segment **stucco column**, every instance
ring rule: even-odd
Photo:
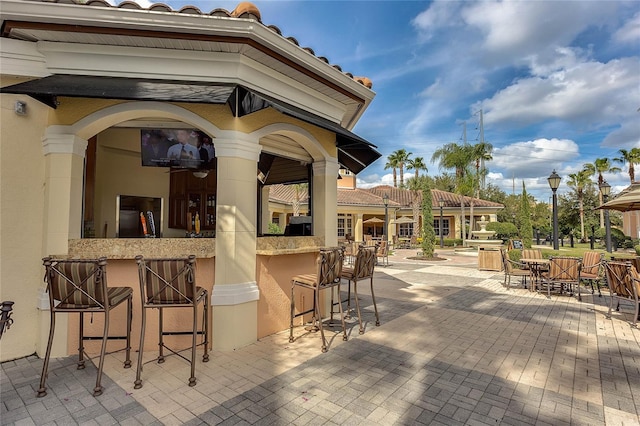
[[[217,160],[217,181],[215,281],[212,294],[213,316],[213,348],[221,350],[232,350],[257,341],[257,304],[259,293],[256,281],[257,164],[261,148],[257,139],[253,139],[241,132],[230,131],[214,140]]]
[[[363,231],[363,215],[362,213],[358,213],[354,215],[354,241],[356,241],[360,242],[364,240]]]
[[[86,149],[88,142],[72,134],[62,134],[53,132],[49,129],[43,138],[43,152],[45,159],[44,211],[44,238],[42,251],[46,255],[66,255],[68,251],[68,240],[80,238],[82,225],[82,196],[84,173],[84,161]],[[39,355],[44,356],[48,338],[50,317],[48,297],[43,288],[37,303],[40,318],[39,322],[40,330],[36,350]],[[55,339],[52,350],[52,357],[67,356],[67,334],[68,315],[59,315],[56,319]]]
[[[317,236],[324,236],[325,240],[325,246],[337,246],[337,216],[336,212],[337,206],[337,178],[339,167],[337,160],[332,160],[318,161],[313,163],[313,175],[312,196],[313,210],[312,214],[313,218],[313,233]]]
[[[261,232],[264,234],[269,232],[269,225],[272,221],[272,215],[269,209],[269,186],[266,186],[261,189],[261,225],[262,227]]]
[[[285,226],[286,226],[287,214],[285,213],[280,213],[278,214],[279,222],[278,224],[281,229],[284,230]]]

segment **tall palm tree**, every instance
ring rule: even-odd
[[[583,203],[584,195],[584,191],[585,187],[592,184],[589,172],[585,169],[584,169],[576,173],[569,174],[569,179],[566,184],[571,188],[575,190],[578,197],[579,206],[579,210],[581,229],[581,242],[586,242],[584,223],[584,207]]]
[[[479,177],[484,189],[484,175],[481,176],[481,165],[484,166],[484,161],[490,161],[493,159],[492,154],[493,149],[493,145],[488,142],[479,142],[473,146],[473,155],[475,162],[476,175]],[[483,174],[486,174],[486,170],[482,169]]]
[[[412,153],[408,152],[404,149],[400,149],[391,154],[397,158],[399,171],[400,171],[400,186],[403,187],[404,185],[404,166],[409,160]]]
[[[386,163],[384,168],[385,170],[390,169],[392,169],[393,175],[393,186],[397,188],[397,169],[399,166],[399,160],[396,152],[392,152],[387,158],[387,163]]]
[[[631,184],[635,182],[635,173],[634,164],[640,164],[640,148],[635,147],[630,150],[620,149],[618,152],[621,157],[613,158],[613,162],[619,163],[623,165],[626,163],[628,164],[628,172]]]
[[[428,171],[427,167],[424,161],[423,157],[417,157],[414,159],[408,159],[407,162],[407,170],[409,170],[413,169],[415,172],[415,179],[417,180],[419,176],[419,171],[422,170],[426,172]]]
[[[464,196],[474,187],[470,185],[469,176],[469,167],[473,160],[473,147],[467,144],[461,145],[454,143],[448,143],[437,149],[433,154],[431,160],[432,163],[438,162],[440,169],[455,169],[456,193],[460,194],[461,212],[461,236],[464,240],[465,230]]]
[[[587,163],[583,165],[583,169],[585,169],[590,177],[597,174],[598,177],[597,182],[599,188],[604,181],[603,173],[617,173],[621,171],[620,167],[615,167],[611,165],[611,160],[607,158],[596,158],[593,163]],[[600,208],[600,227],[604,229],[604,211]],[[602,192],[599,190],[599,203],[602,204],[603,200]]]
[[[420,225],[420,212],[422,197],[421,198],[422,191],[429,188],[429,185],[426,176],[410,178],[407,181],[407,189],[410,191],[412,200],[411,201],[412,211],[414,223],[413,228],[413,235],[420,236],[420,230],[423,228]]]

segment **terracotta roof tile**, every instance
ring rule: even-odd
[[[412,203],[412,192],[408,190],[385,185],[381,185],[368,189],[363,189],[357,188],[353,189],[343,188],[338,188],[337,193],[337,205],[384,206],[383,198],[385,194],[389,194],[389,206],[396,207],[411,207]],[[271,185],[269,196],[270,200],[287,204],[291,204],[295,196],[295,189],[294,185]],[[455,208],[460,206],[460,196],[452,193],[435,189],[432,189],[433,208],[437,208],[439,199],[445,200],[445,207],[450,208]],[[502,204],[480,199],[474,198],[474,207],[503,208]],[[308,203],[308,198],[306,188],[300,193],[300,203]],[[464,197],[466,207],[470,206],[471,197]],[[422,198],[420,193],[419,197],[420,203]]]
[[[327,64],[331,64],[325,56],[317,56],[312,48],[308,47],[301,48],[298,40],[293,37],[284,37],[280,29],[274,25],[265,25],[262,21],[260,10],[252,2],[241,2],[230,12],[222,8],[216,8],[207,14],[214,16],[220,16],[238,19],[253,19],[312,55]],[[104,0],[89,0],[85,3],[80,3],[73,0],[39,0],[43,2],[70,4],[85,6],[110,7],[115,8],[145,10],[157,12],[202,15],[208,15],[197,7],[192,5],[186,5],[177,10],[166,4],[162,3],[157,3],[151,4],[148,8],[144,8],[134,1],[127,0],[122,2],[117,5],[112,5]],[[355,77],[350,73],[342,71],[342,68],[338,65],[331,65],[332,67],[368,88],[372,89],[373,83],[368,77]]]

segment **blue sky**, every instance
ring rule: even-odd
[[[363,187],[392,183],[391,170],[384,170],[387,156],[399,147],[425,159],[431,176],[442,172],[430,161],[433,151],[447,142],[462,143],[464,126],[469,144],[478,142],[479,110],[483,111],[485,140],[494,146],[494,160],[487,164],[490,173],[487,180],[509,193],[520,192],[523,179],[528,191],[542,201],[551,195],[546,179],[554,168],[564,178],[559,193],[566,191],[566,176],[599,157],[617,157],[620,148],[640,147],[640,2],[636,1],[399,1],[253,1],[261,12],[263,24],[278,26],[285,37],[294,36],[302,47],[311,47],[318,56],[324,56],[347,72],[372,79],[376,97],[353,131],[378,146],[383,157],[358,175],[358,184]],[[233,11],[238,1],[167,1],[175,9],[191,3],[206,13],[218,7]],[[625,164],[622,173],[604,175],[616,192],[630,184]],[[145,7],[151,4],[138,0]]]

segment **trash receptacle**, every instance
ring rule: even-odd
[[[478,269],[481,270],[498,271],[498,272],[503,270],[503,266],[501,254],[500,249],[501,251],[502,246],[478,246]]]

